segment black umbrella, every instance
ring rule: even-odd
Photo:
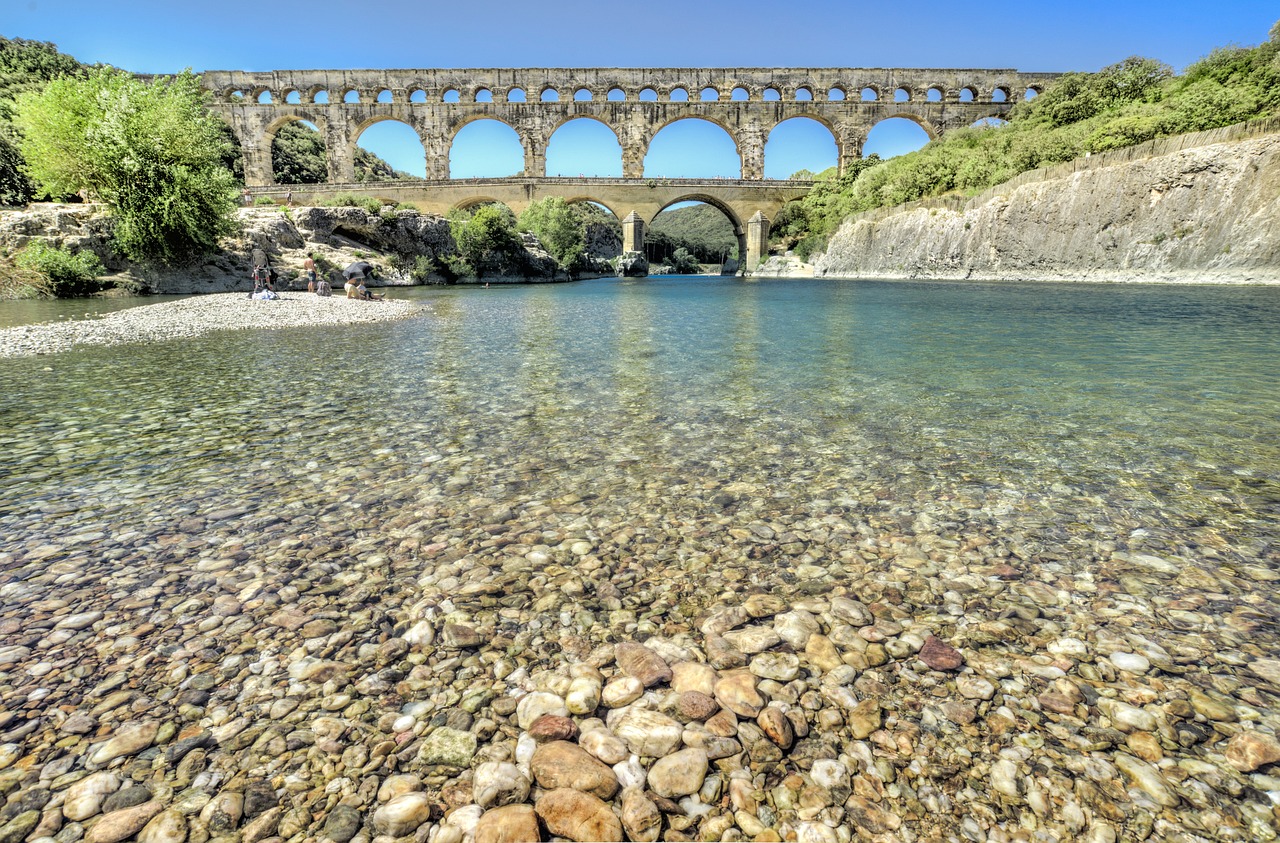
[[[343,272],[344,279],[352,279],[359,277],[371,276],[373,273],[373,267],[368,261],[358,261],[348,266]]]

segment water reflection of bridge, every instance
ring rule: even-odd
[[[698,201],[714,206],[726,215],[733,227],[746,268],[753,269],[767,252],[769,222],[786,203],[806,195],[814,182],[795,180],[576,178],[541,177],[510,177],[506,178],[423,180],[284,186],[260,186],[250,189],[253,194],[280,197],[290,194],[294,202],[312,203],[337,193],[354,192],[396,202],[411,202],[427,213],[447,214],[450,210],[490,202],[500,202],[518,214],[533,202],[546,197],[559,197],[571,202],[585,201],[597,203],[612,211],[623,224],[623,251],[643,251],[644,230],[662,210],[677,202]]]

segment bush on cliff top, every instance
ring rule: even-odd
[[[33,296],[58,298],[91,295],[105,288],[99,277],[104,271],[103,265],[93,252],[85,251],[72,252],[64,248],[51,246],[42,241],[33,240],[14,256],[13,261],[16,268],[15,279],[25,290],[12,290],[12,297],[20,298]]]

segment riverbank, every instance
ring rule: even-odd
[[[1259,284],[1280,284],[1280,229],[1273,224],[1280,212],[1280,123],[1273,120],[1164,139],[1027,173],[972,198],[955,195],[864,213],[845,222],[813,264],[814,276],[840,278]]]
[[[0,330],[0,358],[58,353],[80,346],[106,346],[159,342],[202,335],[216,331],[372,323],[411,317],[425,309],[421,303],[399,300],[367,302],[347,299],[341,296],[325,297],[300,292],[283,294],[275,301],[250,300],[246,293],[220,293],[149,305],[111,313],[99,318],[20,326]]]

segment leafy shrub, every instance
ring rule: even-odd
[[[42,241],[33,240],[15,256],[14,262],[18,268],[31,273],[39,279],[38,289],[41,294],[60,298],[89,295],[101,291],[105,285],[98,279],[105,269],[95,253],[85,250],[73,252],[61,247],[53,247]]]
[[[344,192],[336,194],[325,201],[325,205],[329,207],[352,207],[361,208],[370,214],[376,215],[381,213],[383,206],[382,202],[376,198]]]
[[[275,200],[268,196],[260,196],[255,199],[253,204],[256,206],[267,206],[276,204]]]

